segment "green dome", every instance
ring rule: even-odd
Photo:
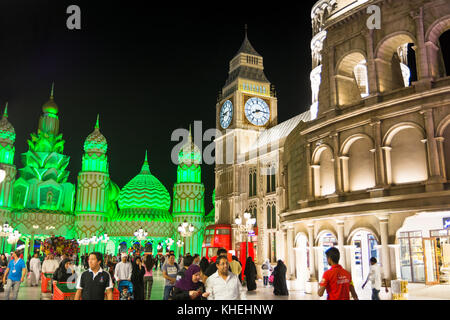
[[[171,201],[169,193],[162,183],[157,178],[151,174],[147,160],[147,154],[145,160],[145,161],[139,174],[135,177],[121,190],[118,203],[120,210],[133,209],[152,209],[168,211],[170,207]]]
[[[54,100],[54,84],[53,82],[50,97],[50,98],[42,107],[43,113],[46,114],[50,114],[57,115],[59,109],[55,101]]]
[[[85,152],[89,152],[106,153],[107,151],[107,143],[106,139],[99,130],[99,119],[97,115],[97,120],[94,131],[86,138],[84,145],[84,150]]]
[[[197,165],[201,163],[202,158],[202,154],[200,150],[197,145],[196,146],[192,140],[191,130],[189,131],[189,135],[188,142],[184,145],[183,145],[178,155],[178,161],[179,165],[183,164],[187,164],[189,167],[192,163]]]

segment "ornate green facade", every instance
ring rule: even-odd
[[[121,189],[111,180],[107,153],[108,147],[107,141],[100,131],[100,125],[98,116],[92,133],[88,135],[84,143],[84,153],[81,160],[82,168],[77,177],[77,187],[68,181],[69,175],[68,168],[70,157],[64,154],[64,141],[59,129],[58,106],[54,99],[54,89],[52,85],[50,99],[42,107],[43,113],[40,118],[37,133],[32,133],[28,143],[28,151],[21,155],[23,167],[19,169],[19,176],[16,181],[16,169],[14,165],[15,140],[16,136],[14,128],[8,121],[7,105],[0,123],[0,167],[6,171],[6,178],[0,185],[0,223],[7,221],[22,234],[21,240],[27,244],[33,242],[35,238],[43,239],[53,234],[78,239],[107,234],[110,238],[108,243],[95,245],[95,249],[112,253],[118,253],[120,243],[126,241],[128,248],[137,241],[133,233],[141,227],[148,232],[148,238],[144,244],[152,241],[154,254],[158,244],[169,238],[175,239],[171,249],[175,249],[178,236],[177,226],[185,220],[195,225],[195,231],[190,241],[186,241],[187,248],[186,252],[201,253],[205,222],[204,193],[205,189],[201,181],[201,153],[189,133],[189,141],[181,150],[178,157],[177,178],[173,188],[174,194],[172,213],[170,212],[171,202],[170,194],[161,182],[151,173],[147,155],[139,173]],[[92,245],[87,250],[95,250]]]

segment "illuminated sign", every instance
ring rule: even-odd
[[[445,217],[447,218],[443,218],[443,228],[445,229],[449,229],[450,227],[450,217]]]

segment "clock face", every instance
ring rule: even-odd
[[[269,121],[270,117],[270,111],[269,107],[265,101],[259,98],[255,97],[248,100],[245,105],[245,114],[248,120],[253,124],[259,126],[263,126]]]
[[[223,129],[227,129],[230,124],[232,119],[233,113],[233,105],[231,101],[229,100],[227,100],[222,106],[220,113],[220,123]]]

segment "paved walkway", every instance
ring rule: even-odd
[[[409,293],[408,298],[410,300],[450,300],[450,285],[442,285],[428,286],[421,284],[408,284]],[[325,300],[325,297],[320,298],[314,294],[307,294],[301,291],[290,290],[290,295],[287,297],[274,296],[273,291],[273,287],[264,288],[262,280],[257,280],[257,290],[253,292],[247,292],[247,300]],[[51,294],[41,294],[40,287],[30,287],[25,284],[21,286],[18,297],[18,300],[51,300]],[[164,287],[164,279],[160,270],[154,272],[154,280],[152,290],[151,300],[162,300]],[[362,300],[371,300],[371,292],[370,285],[364,290],[362,290],[359,284],[356,289],[359,297]],[[382,300],[387,300],[388,297],[382,289],[380,295]],[[4,300],[5,295],[3,291],[0,295],[0,300]],[[288,280],[288,288],[292,286],[292,282]]]

